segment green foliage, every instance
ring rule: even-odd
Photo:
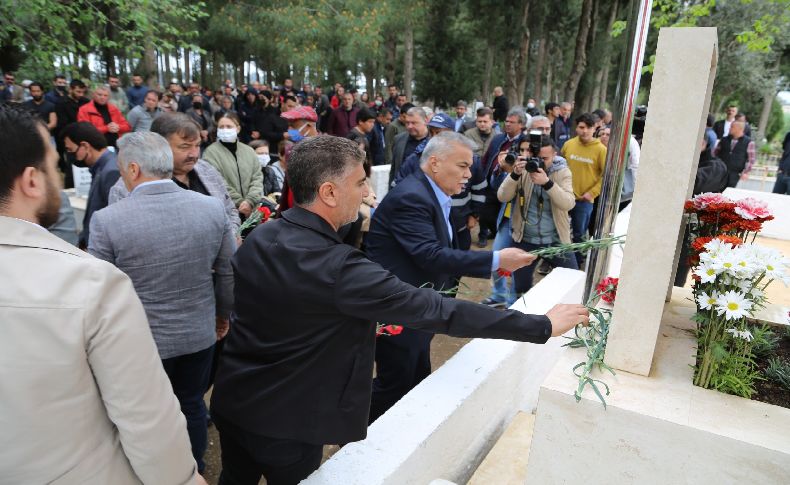
[[[763,358],[774,352],[777,348],[780,342],[782,337],[778,335],[767,325],[757,326],[752,328],[753,341],[752,342],[752,353],[757,358]]]
[[[790,362],[781,360],[778,358],[774,357],[769,360],[768,366],[765,371],[765,374],[767,378],[779,384],[790,391]]]
[[[589,386],[606,409],[606,402],[604,395],[608,396],[610,392],[608,385],[602,380],[591,377],[593,370],[601,371],[605,370],[614,375],[614,370],[604,362],[605,351],[611,319],[611,311],[598,309],[588,304],[591,317],[589,326],[585,328],[578,325],[575,329],[575,336],[565,345],[574,348],[584,347],[586,351],[586,360],[575,365],[572,370],[579,380],[579,384],[574,396],[577,402],[581,401],[584,388]],[[603,393],[598,385],[603,386]],[[595,300],[600,295],[594,295]]]

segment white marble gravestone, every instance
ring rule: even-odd
[[[667,292],[673,281],[682,229],[684,201],[691,195],[698,162],[700,141],[703,136],[717,64],[717,37],[715,28],[665,28],[660,32],[650,95],[637,184],[632,206],[626,246],[624,252],[617,298],[606,353],[606,363],[615,368],[642,375],[649,375]]]

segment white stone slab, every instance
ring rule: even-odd
[[[527,484],[565,483],[714,484],[790,484],[790,410],[693,386],[692,381],[695,341],[688,331],[694,326],[690,319],[695,310],[692,302],[685,300],[683,293],[675,292],[666,308],[656,351],[654,370],[649,377],[623,372],[602,377],[612,389],[605,410],[590,389],[584,390],[582,402],[576,403],[573,394],[579,380],[570,372],[574,364],[584,359],[583,349],[566,349],[553,371],[542,385],[529,461]]]
[[[388,180],[391,165],[379,165],[371,167],[371,172],[370,181],[372,188],[376,195],[378,201],[381,201],[387,195],[389,188]]]
[[[605,362],[612,367],[644,375],[649,375],[666,294],[673,280],[678,244],[682,235],[683,204],[691,194],[704,127],[704,120],[707,115],[717,59],[717,37],[715,28],[665,28],[660,30],[639,169],[639,183],[636,187],[628,227],[628,239],[623,256],[617,302],[614,309]]]
[[[733,200],[738,200],[749,197],[758,199],[763,201],[768,205],[774,216],[774,220],[765,222],[760,235],[764,237],[786,240],[790,240],[790,196],[782,194],[776,194],[768,192],[762,192],[733,188],[727,188],[723,194]]]
[[[530,412],[535,408],[540,385],[553,367],[564,343],[564,339],[551,339],[545,346],[499,340],[475,339],[409,393],[369,428],[367,440],[346,445],[302,483],[309,485],[342,484],[346,485],[423,484],[439,477],[464,484],[518,410]],[[585,282],[581,271],[556,268],[512,308],[542,315],[556,303],[580,302]]]

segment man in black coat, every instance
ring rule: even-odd
[[[745,180],[756,160],[756,151],[754,142],[744,134],[745,128],[745,122],[741,121],[734,121],[730,126],[728,135],[724,136],[719,142],[713,154],[721,159],[727,166],[728,170],[728,180],[727,187],[736,187],[739,180]]]
[[[503,91],[500,86],[495,87],[493,92],[494,96],[493,104],[494,120],[497,122],[504,122],[507,116],[508,112],[510,108],[508,100],[504,95]]]
[[[257,483],[263,474],[270,484],[297,483],[320,466],[323,444],[355,441],[365,438],[370,402],[376,323],[395,324],[458,336],[500,338],[543,343],[551,336],[561,335],[578,323],[589,321],[587,312],[582,305],[558,305],[545,316],[526,315],[513,311],[504,312],[461,300],[446,299],[432,289],[419,289],[403,282],[356,249],[341,242],[337,229],[356,220],[361,202],[368,192],[363,165],[365,156],[356,143],[339,137],[323,136],[308,138],[295,146],[288,162],[288,179],[297,206],[283,213],[283,217],[258,227],[249,235],[232,260],[235,274],[235,314],[218,369],[211,404],[213,418],[220,435],[223,467],[220,484]]]

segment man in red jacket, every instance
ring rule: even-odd
[[[114,105],[108,102],[110,93],[106,86],[100,86],[94,89],[92,101],[80,107],[78,112],[77,121],[82,122],[88,122],[92,124],[105,136],[108,146],[117,147],[116,143],[120,136],[131,131],[131,127],[118,108]]]

